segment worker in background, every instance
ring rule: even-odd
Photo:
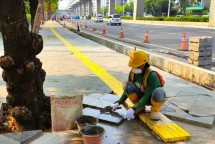
[[[135,51],[130,55],[130,59],[128,65],[128,66],[132,68],[129,74],[128,81],[123,83],[123,87],[124,91],[119,101],[111,105],[113,111],[126,101],[128,97],[134,105],[132,108],[128,109],[126,113],[122,114],[124,118],[129,120],[135,117],[133,116],[141,111],[145,111],[145,105],[152,105],[150,113],[150,118],[154,120],[159,120],[160,118],[160,108],[164,103],[166,99],[166,94],[162,87],[164,86],[164,81],[161,75],[157,72],[150,69],[150,65],[148,63],[148,58],[147,54],[143,51]]]

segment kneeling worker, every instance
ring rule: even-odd
[[[145,105],[152,105],[151,110],[150,118],[154,120],[159,120],[160,118],[160,108],[164,103],[166,99],[166,94],[162,87],[164,86],[164,81],[161,75],[155,71],[154,71],[149,68],[150,66],[148,63],[148,58],[147,54],[143,51],[135,51],[130,55],[130,59],[128,65],[128,66],[132,68],[129,74],[128,81],[123,83],[123,87],[124,91],[119,101],[111,105],[113,111],[126,101],[128,97],[134,105],[134,106],[127,111],[127,113],[123,114],[124,118],[129,120],[133,118],[134,118],[134,114],[136,114],[144,110],[145,110]]]

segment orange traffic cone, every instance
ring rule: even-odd
[[[148,43],[148,28],[145,33],[144,39],[144,43]]]
[[[93,31],[96,31],[96,28],[94,23],[93,27]]]
[[[124,38],[124,32],[122,27],[121,26],[120,34],[119,38]]]
[[[104,26],[103,25],[102,34],[106,34],[106,27]]]
[[[87,23],[86,21],[85,26],[85,28],[88,28]]]
[[[186,33],[183,33],[182,39],[180,47],[181,52],[182,51],[186,51],[187,50],[186,47]]]

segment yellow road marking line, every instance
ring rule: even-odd
[[[69,50],[73,52],[75,56],[79,58],[92,72],[96,75],[106,84],[119,96],[121,96],[123,92],[122,87],[122,83],[115,78],[95,63],[90,60],[84,55],[80,52],[79,52],[77,48],[76,48],[72,45],[66,40],[61,36],[54,30],[53,25],[51,22],[50,25],[51,30],[56,37],[61,41],[63,42],[63,43]]]
[[[66,40],[55,31],[51,22],[50,24],[50,28],[53,33],[59,40],[63,42],[63,43],[69,50],[73,52],[75,56],[79,58],[92,72],[96,75],[106,84],[114,91],[114,93],[118,95],[120,97],[123,92],[122,85],[122,83],[116,79],[111,75],[108,73],[95,63],[94,63],[90,60],[84,55],[80,52],[79,53],[78,49],[73,46]],[[186,140],[190,138],[191,137],[189,133],[188,133],[176,124],[172,122],[172,121],[168,123],[164,123],[160,124],[153,121],[148,117],[140,114],[140,119],[145,123],[165,142],[173,142],[182,140]],[[130,108],[131,107],[131,103],[130,105],[128,100],[127,103],[127,104]]]

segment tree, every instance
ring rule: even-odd
[[[131,14],[133,14],[134,4],[134,2],[132,1],[129,2],[124,4],[124,12],[127,13],[127,12]]]
[[[183,14],[185,14],[185,10],[188,5],[189,7],[189,2],[186,0],[180,0],[180,12]]]
[[[144,8],[147,13],[151,13],[156,16],[161,16],[163,12],[164,13],[167,13],[168,11],[168,6],[169,0],[146,0],[144,6]]]
[[[34,22],[36,11],[38,4],[38,0],[29,0],[30,4],[30,8],[31,18],[31,29],[33,29]]]
[[[108,11],[108,6],[103,6],[105,7],[100,8],[100,12],[104,15],[106,15],[106,14]]]
[[[6,84],[8,94],[6,98],[7,104],[12,107],[11,111],[13,116],[16,120],[23,128],[23,130],[42,129],[50,128],[51,124],[50,106],[50,100],[44,95],[43,88],[43,82],[44,82],[46,73],[44,69],[42,69],[42,64],[36,56],[38,54],[42,51],[43,47],[43,40],[41,36],[37,34],[29,32],[29,25],[26,19],[25,6],[23,0],[16,1],[12,0],[0,0],[0,18],[4,48],[4,56],[0,56],[0,65],[3,70],[2,77]]]
[[[48,18],[49,20],[51,18],[51,14],[56,11],[58,7],[57,8],[58,4],[57,6],[58,0],[45,0],[45,4],[44,8],[46,12],[47,10]]]
[[[123,11],[123,7],[119,5],[116,5],[115,8],[115,12],[120,15],[122,15]]]

